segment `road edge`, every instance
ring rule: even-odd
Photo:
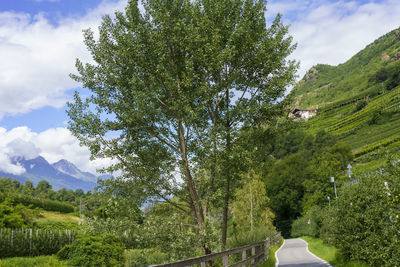
[[[333,267],[330,263],[323,259],[317,256],[309,250],[309,246],[308,242],[301,238],[298,238],[304,241],[307,245],[306,249],[308,253],[309,253],[314,257],[320,260],[324,263],[328,265],[326,266]]]
[[[275,258],[276,260],[275,267],[278,267],[279,265],[279,260],[277,256],[277,254],[282,247],[283,247],[285,243],[285,238],[282,244],[275,253]]]

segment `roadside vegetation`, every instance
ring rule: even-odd
[[[338,199],[332,202],[330,206],[326,205],[315,206],[307,211],[292,224],[292,236],[306,236],[321,238],[325,242],[337,248],[345,260],[359,260],[374,266],[395,266],[400,260],[400,252],[397,245],[399,234],[400,212],[398,208],[400,201],[400,186],[399,181],[400,167],[397,154],[389,157],[384,170],[357,176],[358,182],[345,184],[338,191]]]
[[[331,264],[336,267],[372,267],[364,262],[356,261],[350,261],[346,260],[334,246],[324,243],[322,239],[317,238],[313,238],[308,236],[299,237],[304,240],[308,243],[308,247],[310,251],[317,256],[323,259]]]
[[[275,267],[276,262],[275,253],[278,249],[282,246],[284,239],[282,238],[279,243],[275,245],[269,249],[269,252],[267,260],[259,265],[261,267]]]

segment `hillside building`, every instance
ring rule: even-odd
[[[289,112],[289,117],[294,118],[304,119],[307,120],[312,117],[317,115],[317,109],[299,109],[295,108],[290,114]]]

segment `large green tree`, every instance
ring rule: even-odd
[[[93,158],[114,158],[117,162],[106,171],[120,171],[120,176],[105,184],[128,197],[136,198],[140,201],[151,196],[161,199],[192,217],[200,232],[207,227],[207,206],[216,194],[223,199],[222,247],[226,241],[227,215],[234,167],[231,162],[233,147],[238,141],[238,133],[244,129],[261,125],[281,114],[287,102],[282,100],[287,85],[293,81],[297,64],[286,58],[294,49],[286,27],[280,23],[280,15],[267,27],[265,16],[266,7],[264,1],[248,0],[171,0],[167,1],[153,0],[141,1],[145,11],[139,10],[138,1],[131,0],[124,12],[117,12],[114,18],[105,16],[100,27],[98,40],[90,29],[84,32],[85,42],[95,62],[85,64],[78,60],[76,64],[79,74],[71,76],[91,91],[91,96],[82,99],[77,92],[73,102],[69,103],[70,129],[83,145],[88,146]],[[206,254],[212,251],[206,242],[203,246]],[[179,196],[180,202],[171,200],[171,195]]]

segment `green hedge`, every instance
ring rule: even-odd
[[[33,208],[41,208],[47,211],[56,211],[64,213],[67,213],[74,212],[74,206],[68,203],[53,200],[37,198],[25,195],[17,194],[5,194],[0,193],[0,202],[4,201],[7,197],[12,199],[13,204],[22,204],[26,206],[32,205]]]
[[[68,230],[60,231],[56,231],[37,229],[16,229],[0,228],[0,258],[29,256],[50,255],[57,253],[62,247],[72,242],[76,236],[76,232]]]

